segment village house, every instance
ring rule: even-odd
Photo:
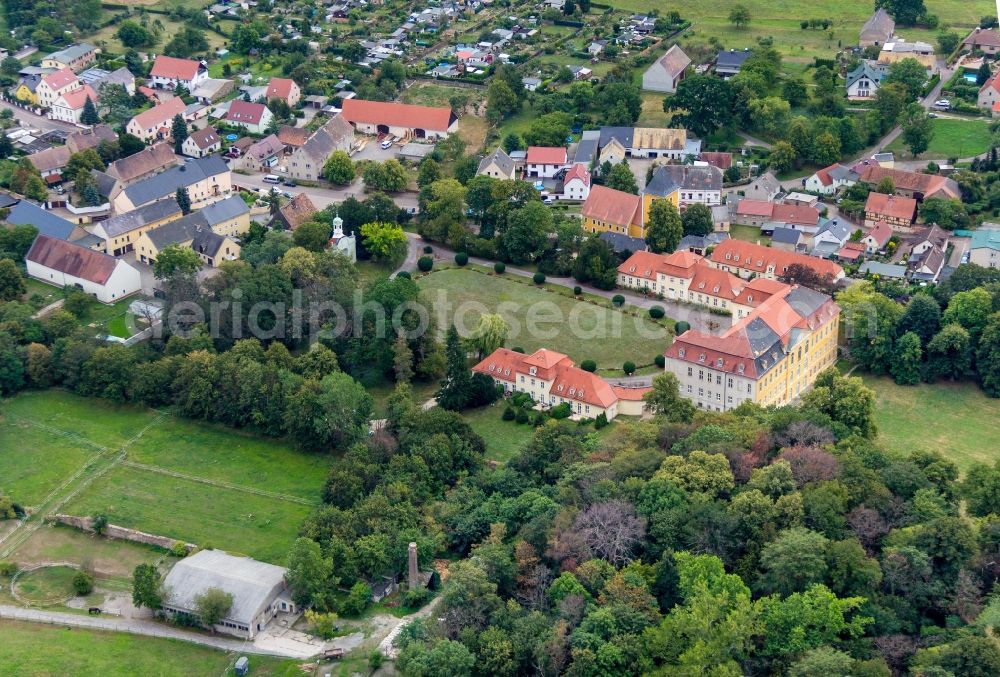
[[[969,262],[986,268],[998,268],[1000,263],[1000,225],[989,223],[984,223],[977,230],[973,231],[969,248]]]
[[[231,173],[229,168],[223,160],[216,155],[205,158],[196,159],[145,179],[128,186],[115,197],[112,204],[116,213],[123,213],[156,201],[174,197],[179,188],[186,188],[193,208],[199,208],[205,204],[230,194],[232,190]]]
[[[994,28],[985,29],[977,27],[967,36],[963,42],[963,48],[967,51],[976,51],[993,56],[997,55],[1000,51],[1000,33]]]
[[[183,116],[186,106],[181,97],[176,97],[138,114],[131,119],[126,126],[126,131],[148,143],[154,140],[170,138],[173,118],[178,115]]]
[[[691,60],[678,45],[674,44],[663,56],[653,62],[642,76],[642,90],[666,93],[671,93],[675,92],[679,83],[684,77],[686,70],[691,65]]]
[[[164,89],[175,89],[179,87],[184,87],[190,92],[195,86],[208,77],[207,65],[203,62],[192,60],[159,55],[155,60],[150,72],[148,82],[153,88]]]
[[[83,85],[82,87],[60,94],[52,104],[49,114],[49,118],[72,124],[79,124],[88,99],[95,108],[98,100],[97,95],[89,85]]]
[[[693,204],[702,204],[710,207],[721,204],[723,177],[719,168],[706,164],[695,165],[662,165],[655,168],[652,177],[643,190],[643,224],[654,199],[667,199],[681,211]]]
[[[450,108],[433,107],[387,102],[378,102],[353,98],[343,101],[341,115],[359,131],[365,134],[392,134],[401,138],[433,139],[446,137],[457,130],[459,120]]]
[[[271,226],[277,228],[293,231],[303,224],[311,220],[312,216],[318,211],[314,204],[305,192],[301,192],[279,208],[272,221]]]
[[[44,209],[38,205],[25,199],[21,199],[17,204],[12,207],[5,220],[8,226],[31,225],[35,227],[39,233],[53,238],[70,241],[78,239],[86,235],[86,231],[77,225],[63,218]]]
[[[826,258],[834,258],[849,240],[852,233],[852,229],[849,224],[834,219],[824,222],[812,237],[812,248],[811,255]]]
[[[42,178],[46,180],[47,185],[62,180],[61,172],[68,164],[72,151],[66,146],[54,146],[47,149],[27,156],[28,161],[38,170]]]
[[[182,164],[182,159],[175,155],[171,146],[164,142],[151,145],[138,152],[110,163],[105,173],[123,186],[126,186],[170,168]]]
[[[322,178],[323,167],[329,157],[336,151],[350,152],[354,142],[354,128],[340,115],[336,115],[313,133],[302,146],[293,151],[286,162],[290,178],[313,181]]]
[[[868,61],[862,61],[855,69],[846,74],[846,84],[847,98],[854,100],[865,100],[874,98],[886,74],[884,70],[874,67]]]
[[[738,50],[734,49],[720,51],[717,55],[715,69],[716,74],[726,79],[737,75],[741,70],[743,63],[750,57],[751,53],[749,49]]]
[[[96,60],[97,49],[94,45],[86,43],[72,45],[43,57],[41,64],[42,68],[61,69],[69,69],[75,72],[79,72],[83,70]]]
[[[610,232],[623,234],[635,238],[645,238],[642,217],[642,205],[640,196],[599,185],[593,185],[581,211],[583,231],[594,233]]]
[[[45,74],[41,73],[28,73],[20,76],[18,84],[15,89],[13,95],[20,102],[36,106],[40,104],[38,97],[37,90]]]
[[[996,104],[1000,104],[1000,72],[992,74],[990,78],[980,87],[977,98],[977,107],[993,111]]]
[[[143,233],[182,217],[182,211],[175,200],[168,199],[149,204],[129,212],[113,216],[90,227],[90,233],[98,239],[91,247],[113,256],[120,256],[134,250],[135,244]]]
[[[860,242],[865,246],[865,252],[869,255],[886,252],[886,248],[893,234],[893,230],[891,225],[884,221],[878,221],[868,233],[861,238]]]
[[[248,231],[250,226],[249,208],[239,196],[231,196],[225,199],[210,204],[199,210],[169,221],[155,228],[144,229],[141,235],[136,238],[135,250],[138,260],[152,265],[165,246],[174,245],[191,248],[198,253],[205,265],[216,267],[224,261],[239,259],[240,247],[237,239]]]
[[[589,196],[591,188],[591,174],[583,164],[573,164],[563,177],[563,186],[562,199],[577,201],[585,201]]]
[[[733,157],[732,153],[724,152],[713,152],[703,151],[697,159],[724,172],[728,169],[733,166]]]
[[[665,370],[678,378],[680,394],[695,403],[698,408],[716,411],[728,411],[749,400],[760,405],[780,407],[789,404],[810,388],[819,374],[836,363],[840,309],[828,295],[802,286],[787,286],[773,295],[719,336],[691,329],[678,336],[665,352]]]
[[[625,157],[654,159],[661,158],[669,158],[675,160],[684,160],[689,157],[696,158],[701,154],[701,141],[690,137],[685,129],[676,128],[622,127],[601,127],[599,143],[602,150],[601,163],[605,161],[603,150],[614,141],[618,142],[625,151]]]
[[[310,131],[305,128],[293,127],[282,124],[277,133],[277,137],[285,147],[285,152],[289,154],[302,147],[310,137]]]
[[[287,78],[282,78],[272,77],[268,83],[266,97],[268,101],[275,99],[279,99],[285,102],[289,107],[294,109],[298,104],[301,99],[301,90],[294,80]]]
[[[256,141],[243,152],[240,157],[232,160],[230,164],[232,168],[255,172],[266,172],[276,165],[284,152],[284,146],[278,139],[276,135],[272,134],[264,138]]]
[[[510,157],[503,149],[498,147],[491,153],[487,155],[480,161],[477,171],[477,176],[487,176],[498,179],[511,180],[515,178],[516,170],[516,166],[514,162]]]
[[[859,177],[848,167],[838,164],[834,164],[817,171],[805,180],[804,188],[810,192],[831,195],[837,193],[841,188],[848,187],[855,184]]]
[[[883,8],[878,8],[873,14],[864,24],[860,33],[859,42],[859,46],[863,48],[873,46],[881,47],[891,39],[895,27],[895,23],[891,15]]]
[[[164,589],[168,593],[163,603],[164,612],[173,615],[180,613],[197,615],[197,598],[210,589],[219,589],[232,596],[233,602],[224,619],[214,626],[215,631],[248,639],[252,639],[265,629],[280,613],[296,613],[296,607],[288,592],[285,568],[242,557],[234,556],[219,550],[207,549],[181,559],[175,564],[164,580]]]
[[[525,176],[533,178],[554,178],[560,170],[567,169],[569,166],[566,147],[548,147],[530,146],[527,152]]]
[[[732,215],[732,222],[738,224],[758,227],[764,235],[773,232],[776,227],[790,228],[812,234],[816,233],[820,225],[820,211],[814,207],[806,205],[776,203],[743,198],[736,202]]]
[[[90,68],[80,73],[78,77],[82,83],[90,85],[95,91],[99,93],[103,87],[113,85],[121,85],[129,95],[134,95],[136,90],[134,75],[124,66],[113,71],[109,71],[99,68]]]
[[[818,275],[834,282],[844,278],[844,271],[839,265],[827,260],[806,255],[782,251],[753,243],[732,239],[721,242],[713,251],[709,260],[714,266],[743,277],[760,276],[770,279],[776,279],[787,275],[792,265],[802,265]]]
[[[907,197],[871,192],[868,197],[864,210],[865,216],[864,224],[869,227],[874,227],[877,222],[884,221],[894,228],[900,228],[909,229],[913,224],[916,216],[917,204],[915,199]]]
[[[51,108],[58,98],[64,94],[82,87],[81,83],[74,72],[67,68],[63,68],[42,77],[34,92],[38,105],[44,108]]]
[[[263,104],[244,101],[239,98],[231,102],[228,110],[222,118],[229,125],[243,128],[252,134],[260,135],[265,133],[274,118],[273,113]]]
[[[222,139],[213,127],[208,126],[202,129],[192,132],[183,143],[181,149],[183,154],[188,157],[201,158],[219,151],[222,147]]]
[[[945,176],[915,172],[899,169],[887,168],[876,165],[866,165],[857,179],[874,188],[885,178],[891,179],[894,186],[895,194],[911,198],[919,202],[929,198],[960,199],[961,193],[960,188],[955,180]]]
[[[139,291],[141,287],[140,272],[124,261],[70,242],[39,233],[25,258],[28,275],[53,285],[63,287],[78,287],[102,303],[111,304]]]
[[[528,356],[505,348],[499,348],[473,367],[473,372],[491,377],[506,393],[525,392],[544,408],[551,408],[565,403],[569,405],[574,418],[596,418],[603,413],[610,422],[619,414],[619,396],[614,388],[600,377],[577,367],[566,355],[545,349],[540,349]],[[630,408],[630,413],[637,415],[642,413],[641,400]]]
[[[101,123],[88,128],[75,131],[70,134],[66,139],[65,147],[69,149],[71,153],[77,153],[92,148],[96,148],[102,141],[111,142],[117,141],[118,136],[109,125]]]
[[[738,193],[744,197],[750,199],[762,201],[772,201],[782,190],[780,182],[776,178],[770,171],[758,177],[749,184],[738,189]]]

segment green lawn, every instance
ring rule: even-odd
[[[770,243],[770,238],[766,236],[761,235],[760,228],[741,224],[731,224],[729,234],[732,239],[762,244],[766,245]]]
[[[1000,414],[1000,400],[987,398],[977,386],[971,383],[898,386],[891,379],[864,375],[865,382],[877,391],[876,414],[880,440],[889,449],[905,453],[918,450],[939,451],[954,461],[964,470],[973,462],[992,463],[1000,459],[1000,432],[995,424]]]
[[[953,157],[966,158],[980,154],[988,150],[991,140],[988,121],[978,119],[952,119],[938,118],[931,121],[934,134],[927,151],[917,157],[924,159],[938,158],[945,159]],[[887,147],[904,159],[913,159],[910,151],[904,144],[900,136]]]
[[[283,564],[300,526],[311,510],[309,506],[204,484],[126,467],[118,467],[96,480],[64,508],[67,513],[79,515],[107,514],[111,523],[126,527],[193,542],[202,547],[212,547],[274,563]]]
[[[86,533],[70,527],[58,525],[49,525],[35,531],[16,551],[11,558],[22,566],[53,561],[70,562],[91,567],[97,576],[103,579],[129,580],[136,565],[143,563],[153,563],[163,558],[173,561],[164,551],[155,547],[119,540],[113,540]]]
[[[318,491],[325,480],[332,462],[332,457],[328,455],[302,453],[283,441],[263,438],[241,431],[178,418],[170,418],[165,424],[152,427],[136,442],[128,447],[128,460],[209,479],[319,501]]]
[[[45,606],[60,603],[75,595],[72,581],[77,572],[74,568],[63,566],[54,566],[34,570],[24,574],[17,579],[16,590],[20,596],[34,604]]]
[[[669,331],[653,322],[640,310],[635,316],[594,303],[576,300],[565,294],[536,287],[525,278],[488,274],[468,269],[445,269],[420,277],[417,282],[432,305],[440,328],[456,322],[463,337],[475,328],[482,312],[500,313],[512,328],[507,347],[522,347],[529,353],[543,347],[565,353],[578,363],[585,359],[594,359],[602,368],[619,368],[628,359],[642,365],[648,363],[670,343]]]
[[[179,641],[117,633],[109,633],[4,620],[0,622],[0,661],[4,674],[21,676],[70,675],[77,677],[111,677],[135,675],[179,676],[200,675],[230,675],[237,655]],[[302,675],[295,661],[250,655],[251,674],[257,677]]]
[[[493,405],[463,412],[462,416],[473,429],[477,433],[483,438],[487,446],[487,459],[504,463],[512,458],[532,439],[535,429],[531,425],[502,420],[501,416],[506,406],[505,402],[501,401]]]
[[[31,507],[40,505],[48,495],[98,453],[99,449],[83,442],[52,434],[24,423],[6,420],[0,423],[0,489],[16,502]]]

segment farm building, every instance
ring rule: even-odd
[[[642,76],[642,90],[667,93],[675,92],[679,83],[683,80],[686,69],[691,64],[691,60],[676,43],[660,58],[653,62]]]
[[[168,594],[163,606],[164,610],[171,614],[183,613],[196,614],[196,598],[213,587],[232,595],[233,604],[225,618],[213,627],[216,631],[251,639],[264,629],[279,613],[295,613],[295,606],[287,591],[284,568],[243,557],[237,557],[219,550],[202,550],[178,562],[166,577],[164,584]]]
[[[360,132],[368,134],[393,134],[400,137],[431,138],[444,138],[457,130],[457,118],[450,108],[422,106],[396,103],[361,100],[355,98],[343,101],[342,116]]]
[[[124,261],[60,239],[43,234],[37,237],[25,258],[28,274],[32,277],[57,286],[76,287],[93,296],[103,303],[110,304],[141,290],[140,272]]]

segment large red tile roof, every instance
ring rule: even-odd
[[[456,118],[450,108],[433,107],[387,102],[370,101],[354,98],[343,101],[341,116],[350,123],[361,123],[429,130],[439,132],[446,132]]]
[[[150,129],[170,122],[174,116],[179,114],[183,115],[186,106],[180,97],[176,97],[140,113],[133,118],[141,129]]]
[[[518,375],[528,375],[531,367],[536,368],[536,377],[553,383],[548,394],[566,399],[606,408],[614,404],[618,398],[611,386],[599,376],[576,367],[566,355],[542,348],[531,355],[526,355],[504,348],[499,348],[472,368],[474,372],[485,374],[493,378],[515,383]]]
[[[193,80],[197,73],[200,66],[199,62],[194,60],[178,58],[160,55],[156,59],[150,72],[150,76],[158,76],[164,78],[182,80]]]
[[[870,192],[865,207],[865,213],[905,220],[912,220],[916,212],[916,199],[874,192]]]
[[[955,181],[944,176],[884,167],[876,165],[867,165],[862,170],[859,177],[861,181],[875,186],[884,178],[891,178],[896,190],[903,190],[922,193],[925,198],[935,196],[953,198],[960,198],[960,189]]]
[[[267,99],[275,98],[286,99],[291,95],[292,86],[295,84],[292,79],[272,77],[269,82],[267,92]]]
[[[619,225],[640,225],[640,200],[639,196],[602,186],[594,186],[591,191],[581,210],[582,216],[608,223]]]
[[[267,108],[264,104],[249,102],[237,99],[231,102],[229,109],[225,116],[225,119],[232,122],[254,125],[258,125],[261,121]]]
[[[530,146],[527,151],[526,160],[527,164],[537,164],[562,165],[567,163],[567,151],[565,147],[548,147]]]
[[[66,93],[60,96],[71,110],[79,110],[83,108],[88,98],[96,105],[98,101],[98,96],[90,86],[85,84],[80,88]]]
[[[102,285],[108,281],[113,273],[118,262],[114,257],[56,238],[41,234],[35,240],[26,256],[27,260],[68,275]]]
[[[843,274],[843,269],[838,265],[825,259],[804,255],[733,239],[728,239],[718,244],[712,252],[711,261],[717,265],[736,267],[758,273],[765,273],[769,267],[773,266],[775,276],[782,276],[790,265],[799,264],[809,267],[819,274],[840,278]]]
[[[46,83],[50,88],[57,91],[71,85],[79,83],[77,76],[70,68],[63,68],[49,74],[42,78],[42,81]]]

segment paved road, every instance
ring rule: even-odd
[[[365,199],[364,184],[359,178],[351,186],[335,188],[298,186],[293,188],[289,187],[279,187],[284,191],[294,194],[301,193],[306,193],[318,209],[323,209],[331,204],[343,202],[347,198],[352,196],[360,200]],[[233,183],[238,186],[269,189],[273,186],[263,181],[263,174],[246,175],[233,173]],[[390,196],[400,208],[413,208],[417,206],[417,193],[404,192]]]
[[[43,116],[39,116],[17,106],[11,104],[5,101],[0,100],[0,108],[10,109],[15,113],[15,117],[27,126],[40,129],[44,132],[56,130],[67,131],[76,131],[79,129],[77,126],[57,120],[51,120]]]
[[[70,613],[23,608],[0,604],[0,618],[118,632],[124,632],[132,634],[173,639],[233,652],[281,656],[293,658],[308,658],[317,652],[307,653],[303,651],[293,653],[256,646],[252,643],[238,640],[189,632],[150,621],[92,616],[86,616]]]

